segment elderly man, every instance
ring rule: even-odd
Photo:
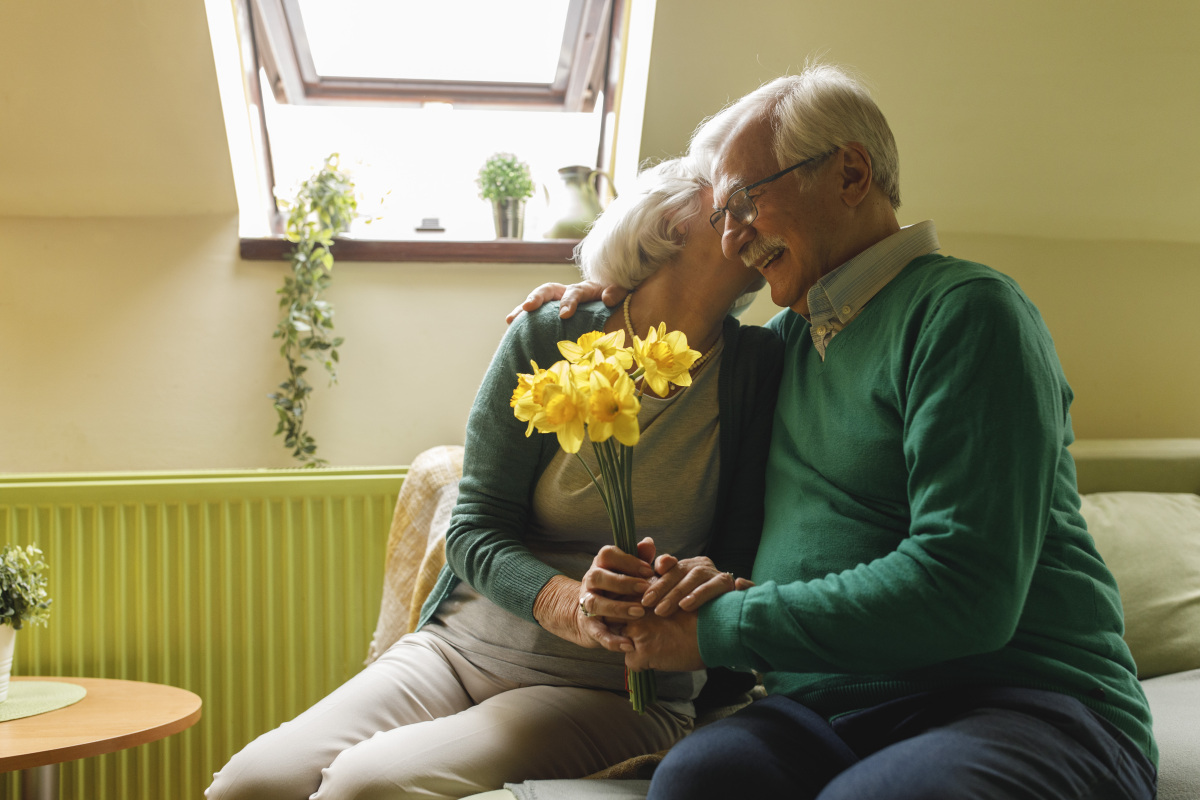
[[[710,165],[714,184],[712,223],[722,234],[725,253],[762,272],[781,311],[769,324],[785,342],[785,362],[767,470],[765,523],[751,588],[692,600],[671,616],[648,615],[624,629],[636,647],[626,660],[632,668],[692,669],[705,665],[758,670],[770,696],[688,737],[671,751],[654,776],[650,800],[744,797],[842,798],[1153,798],[1157,755],[1148,712],[1122,632],[1122,614],[1116,584],[1095,549],[1081,517],[1071,455],[1070,390],[1039,312],[1011,279],[982,265],[941,255],[932,222],[899,227],[898,155],[888,124],[866,90],[838,69],[821,66],[770,83],[715,116],[696,133],[690,154]]]

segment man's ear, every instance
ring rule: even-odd
[[[857,207],[867,196],[872,183],[872,166],[870,156],[865,147],[857,142],[846,143],[838,154],[840,160],[841,195],[844,202],[851,208]]]

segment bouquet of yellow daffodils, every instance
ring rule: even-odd
[[[528,423],[526,437],[534,431],[556,434],[563,451],[578,455],[585,436],[592,442],[601,475],[596,476],[580,457],[598,490],[609,517],[616,546],[625,552],[637,554],[632,496],[632,448],[639,441],[640,379],[657,395],[666,397],[671,385],[690,386],[690,369],[701,354],[688,348],[686,336],[680,331],[667,332],[663,322],[649,330],[645,339],[634,336],[632,348],[625,348],[625,331],[586,333],[575,342],[559,341],[558,348],[564,359],[543,370],[531,360],[532,374],[520,374],[510,403],[517,419]],[[632,706],[640,713],[656,700],[653,671],[627,673],[627,682]]]

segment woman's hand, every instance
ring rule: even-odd
[[[580,606],[585,613],[606,618],[608,622],[623,622],[643,616],[645,611],[640,599],[654,573],[650,563],[653,559],[653,541],[646,537],[638,548],[649,552],[649,558],[644,560],[637,555],[627,554],[612,545],[603,546],[593,560],[592,565],[583,577],[581,585]]]
[[[654,573],[651,564],[656,556],[653,540],[648,537],[639,543],[637,555],[624,553],[614,546],[604,546],[597,554],[580,583],[560,574],[550,580],[535,599],[533,611],[536,620],[547,630],[561,638],[587,648],[601,647],[616,652],[630,652],[633,643],[621,631],[624,623],[644,616],[646,612],[639,600]]]
[[[710,559],[702,556],[680,560],[667,553],[654,560],[655,577],[642,597],[642,605],[653,610],[657,616],[668,617],[680,610],[691,612],[717,597],[730,591],[745,589],[754,585],[751,581],[734,577],[731,573],[719,571]]]
[[[550,579],[536,597],[533,609],[534,617],[543,628],[560,638],[586,648],[602,647],[615,652],[628,652],[633,649],[631,640],[610,628],[601,616],[586,616],[581,607],[582,584],[564,575],[556,575]]]

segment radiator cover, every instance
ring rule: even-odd
[[[378,614],[388,527],[405,467],[362,469],[0,476],[0,543],[39,544],[49,565],[50,622],[47,628],[26,626],[18,633],[14,675],[71,675],[162,682],[192,690],[204,700],[202,719],[192,728],[161,741],[113,754],[61,765],[61,797],[76,800],[117,800],[201,797],[215,770],[252,738],[296,715],[360,670]],[[0,795],[18,797],[17,776],[0,774]]]

